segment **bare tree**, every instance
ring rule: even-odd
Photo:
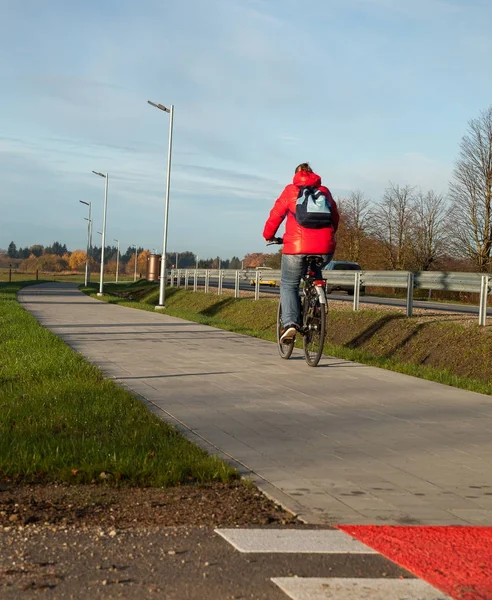
[[[449,225],[452,232],[454,249],[457,254],[471,259],[479,271],[485,271],[492,266],[492,112],[492,105],[476,119],[472,119],[469,123],[468,132],[461,140],[459,158],[456,163],[450,188],[450,197],[452,202]]]
[[[365,235],[366,235],[371,215],[370,201],[364,197],[364,193],[358,190],[351,192],[349,196],[341,201],[342,205],[343,219],[346,228],[348,248],[348,259],[359,263],[360,255],[361,245]]]
[[[408,185],[401,187],[390,182],[389,186],[385,191],[382,201],[377,206],[372,217],[372,234],[382,245],[385,251],[388,266],[392,269],[399,270],[406,268],[410,255],[412,218],[413,220],[414,188]]]
[[[414,205],[414,216],[412,230],[411,250],[412,250],[414,266],[419,270],[426,271],[430,269],[435,261],[443,255],[446,247],[446,239],[448,227],[446,222],[447,208],[445,197],[431,190],[426,193],[419,191],[415,198]]]

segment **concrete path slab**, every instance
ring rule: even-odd
[[[183,430],[194,441],[213,452],[235,460],[269,494],[310,523],[463,524],[492,525],[492,397],[334,358],[324,358],[317,369],[308,368],[300,353],[287,362],[280,359],[272,343],[159,314],[111,305],[84,296],[73,284],[54,283],[24,288],[18,297],[27,309],[44,325],[101,368],[105,374],[144,398],[151,409]]]

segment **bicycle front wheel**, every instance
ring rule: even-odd
[[[280,339],[282,327],[282,312],[281,303],[279,300],[277,315],[277,344],[280,357],[284,359],[289,359],[293,351],[295,343],[295,338],[287,342],[281,343]]]
[[[316,291],[312,287],[304,298],[303,315],[303,345],[306,361],[309,366],[316,367],[322,355],[324,345],[326,330],[326,304],[322,304]]]

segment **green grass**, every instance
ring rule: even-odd
[[[492,395],[492,384],[472,378],[464,377],[453,374],[450,369],[438,369],[434,367],[423,365],[419,365],[407,362],[396,361],[390,358],[382,357],[378,357],[366,352],[334,344],[327,342],[324,347],[325,354],[352,361],[393,371],[459,388],[484,394]]]
[[[38,277],[39,281],[36,281],[36,273],[27,273],[15,270],[13,270],[10,276],[12,282],[23,283],[33,280],[38,283],[55,281],[60,282],[74,282],[83,283],[85,279],[84,273],[73,273],[39,272]],[[9,269],[0,268],[0,282],[9,282]],[[119,281],[126,282],[133,281],[134,275],[123,275],[119,274]],[[93,282],[99,281],[99,273],[92,273],[91,276]],[[114,282],[115,276],[113,275],[106,274],[105,279]]]
[[[109,482],[143,486],[162,486],[232,480],[237,476],[234,470],[216,457],[212,457],[189,442],[178,432],[152,414],[138,399],[103,377],[100,371],[63,343],[58,337],[42,327],[18,304],[15,293],[23,284],[0,284],[0,477],[28,481],[100,482],[102,473],[110,474]]]
[[[166,313],[180,318],[271,341],[276,341],[276,319],[277,299],[262,299],[255,301],[249,298],[235,299],[229,296],[219,297],[215,294],[196,293],[175,288],[166,288]],[[379,356],[373,352],[327,341],[324,348],[324,354],[390,370],[464,389],[486,394],[492,395],[492,382],[458,375],[448,368],[438,368],[428,365],[399,360],[391,356]],[[156,285],[142,282],[140,288],[135,284],[133,290],[136,301],[108,294],[100,299],[119,305],[146,310],[154,311],[158,298],[158,290]],[[357,319],[361,314],[376,322],[382,315],[376,311],[371,309],[355,313],[344,312],[344,320]],[[466,332],[457,326],[446,324],[445,327],[455,327],[459,342],[458,346],[462,346]],[[336,324],[337,312],[331,310],[329,327],[338,326],[344,328],[344,324]],[[105,287],[107,292],[124,292],[127,288],[123,285],[118,287],[109,285]],[[402,319],[401,315],[394,315],[396,329],[400,328],[396,321]],[[477,350],[477,361],[482,360]],[[96,290],[84,290],[90,294]],[[272,347],[272,352],[276,352],[276,348]]]
[[[14,270],[13,269],[10,275],[8,269],[0,269],[0,282],[9,282],[9,277],[11,277],[11,282],[23,284],[28,281],[32,281],[36,283],[59,281],[84,282],[84,274],[75,273],[71,274],[50,273],[40,272],[38,274],[38,280],[36,280],[36,273],[27,273]]]

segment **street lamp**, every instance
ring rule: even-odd
[[[136,244],[134,245],[135,249],[135,261],[134,278],[134,283],[137,279],[137,261],[138,255],[137,250],[137,246]]]
[[[91,228],[92,224],[91,213],[91,202],[87,202],[79,200],[79,202],[89,207],[88,216],[88,223],[87,244],[86,255],[85,278],[85,282],[84,284],[86,288],[90,280],[89,254],[91,247]]]
[[[93,219],[88,219],[87,217],[83,218],[87,221],[90,226],[89,244],[91,253],[92,255],[92,243],[93,223]],[[89,280],[90,278],[90,262],[89,264]]]
[[[102,236],[103,235],[102,232],[98,231],[96,232],[97,234]]]
[[[165,286],[167,277],[166,276],[166,261],[167,241],[168,223],[169,201],[170,182],[171,162],[172,140],[174,109],[174,105],[172,105],[168,108],[160,104],[158,104],[148,101],[149,104],[165,112],[169,113],[170,117],[169,126],[168,154],[166,187],[165,208],[164,221],[163,244],[163,249],[160,273],[160,279],[159,300],[156,308],[164,308],[165,304]]]
[[[117,252],[116,271],[116,276],[115,281],[117,284],[118,280],[119,262],[120,248],[120,244],[119,240],[114,238],[113,241],[117,241]]]
[[[105,196],[104,200],[103,221],[102,241],[101,256],[100,279],[99,289],[98,296],[102,296],[103,294],[104,261],[105,238],[106,228],[107,203],[108,189],[108,173],[104,174],[93,170],[92,172],[97,175],[101,177],[105,178]]]

